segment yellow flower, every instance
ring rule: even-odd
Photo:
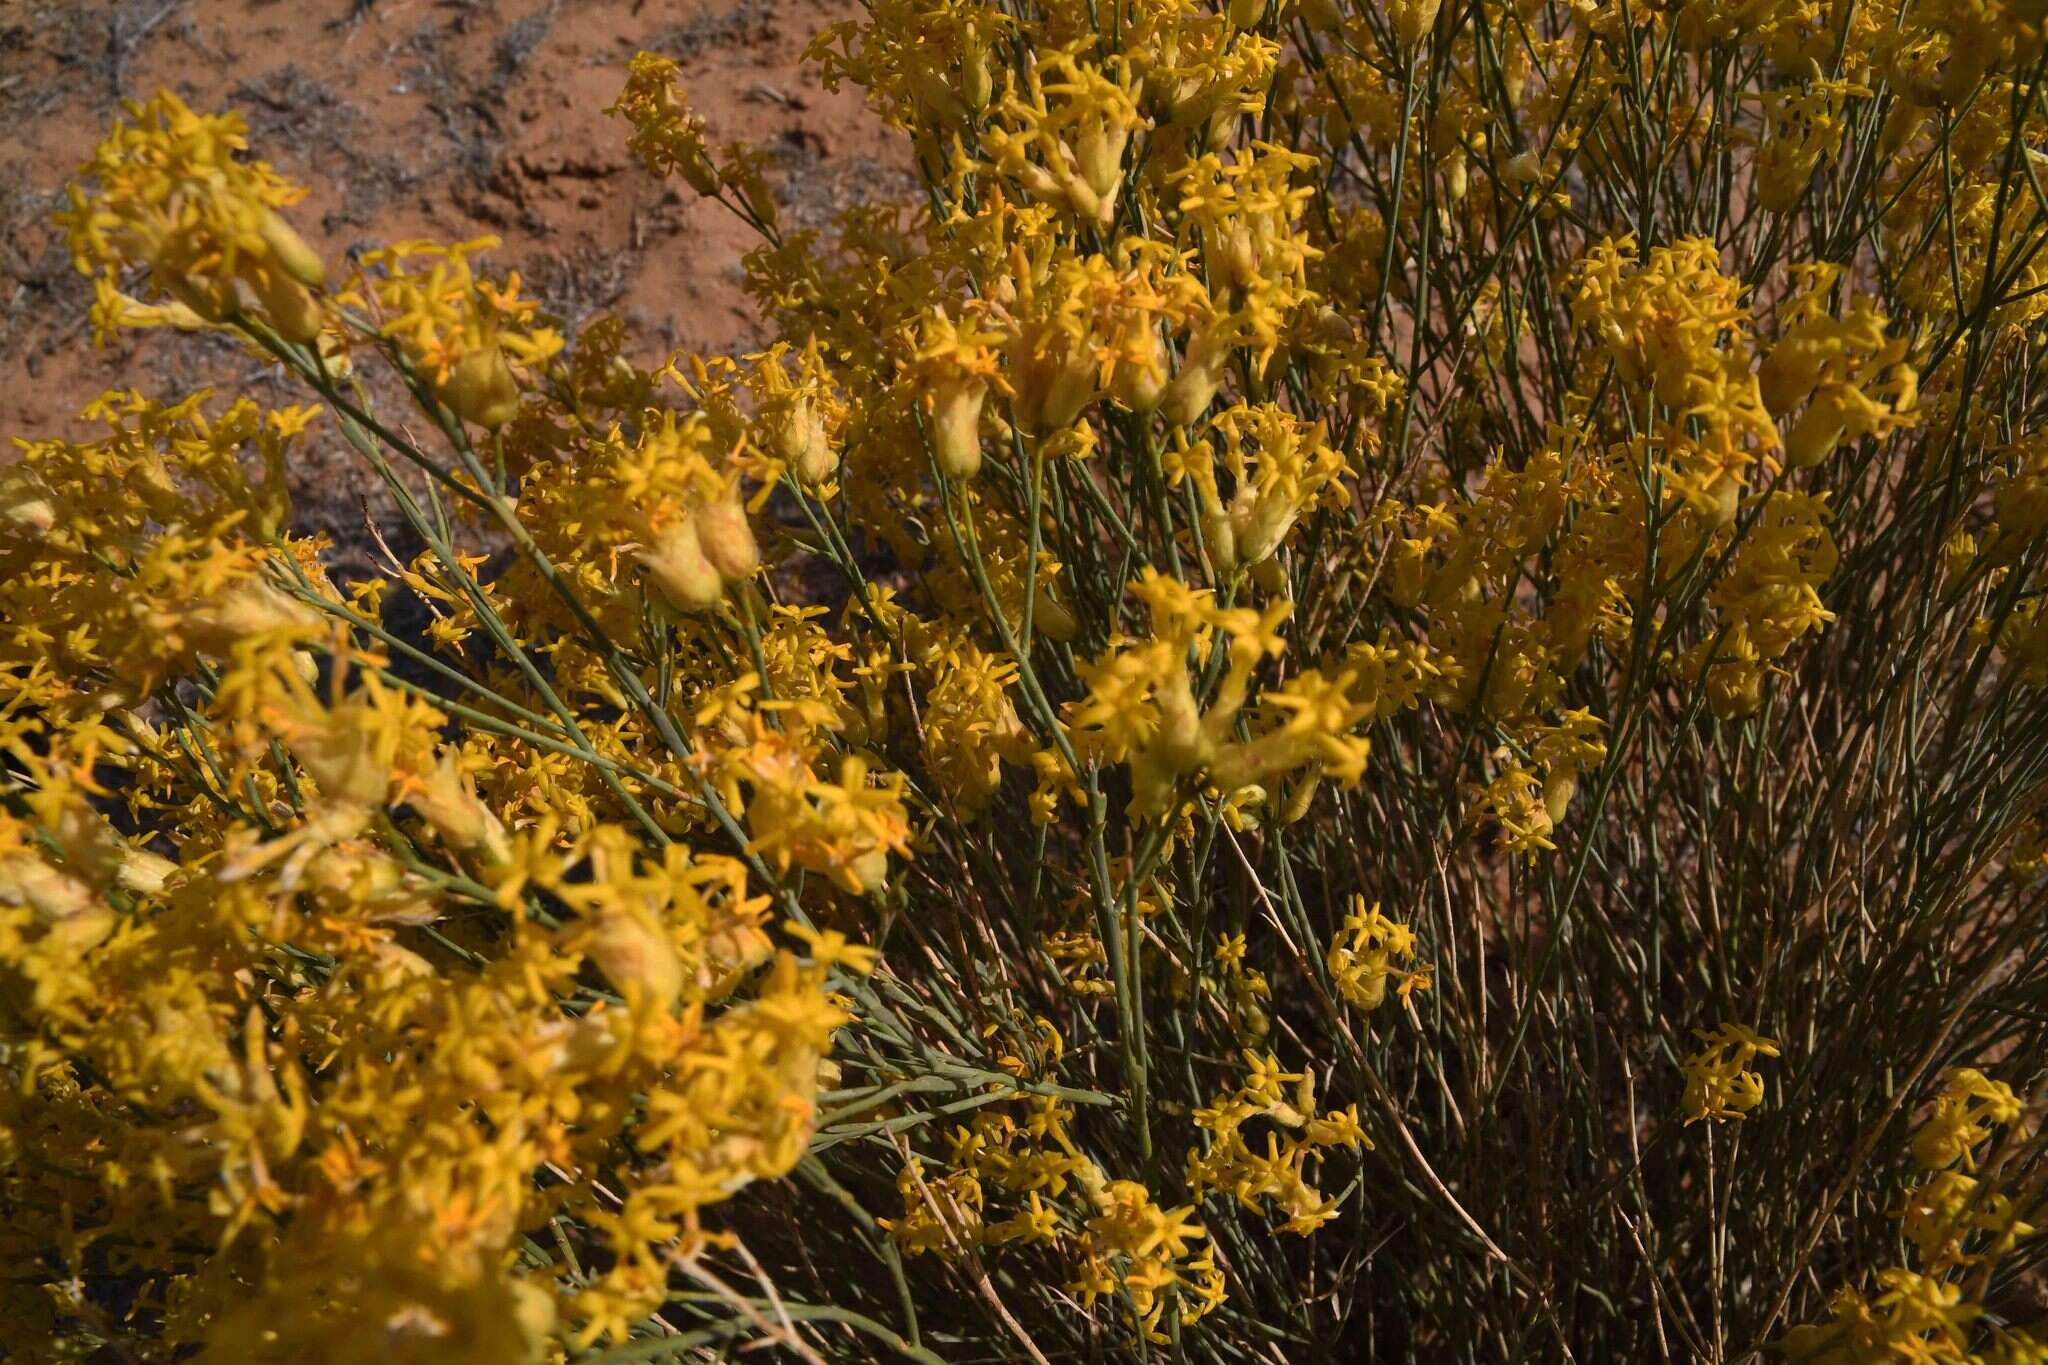
[[[67,234],[75,267],[113,290],[127,267],[145,268],[151,295],[168,294],[189,314],[160,313],[129,306],[101,310],[103,331],[111,325],[152,325],[160,319],[183,323],[186,316],[214,324],[244,312],[253,313],[289,340],[310,341],[324,326],[323,308],[311,291],[325,279],[321,259],[277,212],[306,193],[257,161],[244,160],[246,124],[237,114],[197,114],[166,90],[146,102],[126,102],[127,122],[118,120],[69,188],[69,208],[56,216]]]
[[[470,258],[499,244],[496,237],[486,236],[452,246],[414,240],[363,254],[364,265],[381,271],[370,286],[386,312],[380,332],[394,340],[458,417],[488,427],[502,427],[517,414],[520,398],[514,365],[538,367],[562,350],[561,335],[539,322],[537,303],[520,297],[517,273],[497,284],[475,275]]]
[[[686,99],[675,85],[681,70],[673,60],[642,50],[629,63],[627,80],[616,102],[604,112],[625,119],[634,126],[627,145],[653,175],[679,173],[698,194],[709,196],[719,193],[721,181],[705,147],[702,120],[691,113]]]
[[[1764,1085],[1761,1075],[1748,1065],[1755,1057],[1779,1057],[1780,1045],[1739,1024],[1726,1023],[1713,1030],[1695,1029],[1695,1034],[1704,1045],[1702,1050],[1687,1057],[1682,1064],[1686,1081],[1683,1106],[1686,1124],[1705,1119],[1741,1118],[1763,1101]]]

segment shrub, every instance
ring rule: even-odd
[[[1435,0],[878,0],[811,48],[824,82],[855,81],[906,142],[926,197],[847,211],[830,234],[783,229],[760,153],[709,144],[664,58],[637,57],[614,110],[637,157],[752,224],[747,283],[779,340],[760,353],[635,363],[614,320],[568,335],[475,243],[397,243],[338,270],[289,226],[297,188],[245,152],[241,122],[160,97],[131,107],[82,171],[63,219],[101,327],[226,332],[303,387],[309,408],[112,393],[88,410],[95,440],[26,440],[0,494],[0,960],[9,1358],[644,1362],[743,1350],[832,1359],[1581,1359],[2041,1361],[2042,1022],[2048,1020],[2041,821],[2048,767],[2048,477],[2042,5],[1941,1],[1438,6]],[[293,524],[282,474],[317,421],[380,475],[420,553],[370,580],[337,582]],[[372,399],[381,368],[414,406]]]

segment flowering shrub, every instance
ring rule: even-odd
[[[748,284],[777,340],[758,354],[633,361],[613,319],[567,334],[477,242],[397,242],[342,266],[293,231],[295,186],[247,153],[242,122],[160,97],[130,107],[80,173],[62,217],[100,327],[224,332],[302,387],[307,407],[113,392],[89,409],[93,440],[24,439],[0,489],[0,1189],[8,1251],[0,1324],[8,1359],[519,1362],[696,1359],[758,1345],[800,1359],[1430,1359],[2043,1361],[2041,1264],[2048,766],[2048,113],[2040,0],[1678,0],[1659,6],[1379,0],[877,0],[811,46],[823,82],[855,82],[907,144],[924,197],[849,210],[829,234],[783,228],[763,153],[711,142],[668,60],[635,58],[612,113],[640,162],[751,224]],[[316,424],[378,473],[421,553],[366,581],[337,581],[293,522],[283,474]],[[379,407],[367,375],[398,378],[413,409]]]

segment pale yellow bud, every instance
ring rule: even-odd
[[[513,1301],[513,1321],[518,1331],[527,1362],[538,1362],[547,1358],[555,1331],[557,1315],[554,1296],[546,1289],[528,1278],[512,1281],[510,1288]]]
[[[1305,817],[1311,806],[1321,780],[1321,772],[1312,769],[1294,781],[1280,813],[1280,821],[1284,824],[1292,824]]]
[[[1028,334],[1013,344],[1012,359],[1016,422],[1026,432],[1057,431],[1071,425],[1096,395],[1097,368],[1086,346],[1056,336],[1044,352],[1035,350],[1033,337]]]
[[[1129,322],[1122,347],[1123,355],[1112,374],[1111,393],[1117,402],[1137,413],[1149,413],[1158,407],[1168,382],[1169,360],[1164,342],[1152,317],[1144,316]]]
[[[68,950],[81,951],[98,945],[113,931],[115,915],[90,885],[31,853],[17,853],[0,859],[0,905],[27,907],[53,941]]]
[[[151,895],[161,892],[171,876],[178,871],[178,864],[163,856],[142,849],[124,848],[115,871],[115,883],[125,890],[138,895]]]
[[[1287,499],[1277,496],[1270,496],[1258,501],[1236,518],[1237,526],[1236,548],[1240,562],[1254,566],[1272,556],[1291,530],[1298,513]]]
[[[323,716],[321,724],[293,740],[292,749],[302,766],[318,785],[322,795],[345,809],[374,808],[384,804],[389,790],[389,774],[372,749],[367,736],[347,719]]]
[[[886,883],[888,870],[887,854],[884,850],[874,849],[862,853],[853,860],[850,870],[853,877],[863,892],[871,893],[881,890]]]
[[[824,416],[810,397],[800,396],[769,425],[767,433],[769,451],[786,464],[801,485],[814,488],[830,478],[838,468],[840,456],[832,444]]]
[[[1219,231],[1209,245],[1210,262],[1216,277],[1229,289],[1240,291],[1250,288],[1260,278],[1261,258],[1257,243],[1248,225],[1236,221],[1229,228]]]
[[[962,57],[959,88],[966,103],[976,111],[985,110],[993,96],[993,81],[986,44],[979,41],[977,36],[970,35],[968,47]]]
[[[304,286],[317,287],[325,281],[324,264],[316,251],[276,212],[266,212],[259,231],[274,260],[289,277]]]
[[[1200,521],[1204,547],[1217,574],[1228,574],[1236,568],[1239,562],[1236,531],[1233,521],[1227,512],[1219,508],[1203,511]]]
[[[1205,413],[1221,387],[1229,352],[1222,346],[1209,343],[1198,337],[1189,347],[1179,372],[1167,386],[1162,396],[1160,408],[1167,421],[1175,425],[1191,425]]]
[[[1396,35],[1400,48],[1405,52],[1413,51],[1435,23],[1441,0],[1386,0],[1387,15]]]
[[[1208,760],[1211,747],[1203,730],[1200,715],[1186,680],[1182,678],[1160,686],[1156,695],[1161,714],[1160,725],[1151,747],[1151,757],[1169,772],[1177,775],[1192,770]]]
[[[219,324],[236,311],[238,306],[232,288],[218,281],[182,277],[163,279],[159,274],[158,281],[177,301],[206,323]]]
[[[932,411],[929,429],[935,456],[941,472],[948,478],[964,480],[973,478],[980,468],[982,458],[979,428],[981,412],[987,389],[986,382],[977,378],[964,378],[941,384],[932,396]]]
[[[1578,786],[1578,776],[1575,770],[1561,767],[1554,770],[1547,776],[1544,787],[1544,804],[1549,818],[1553,823],[1562,820],[1574,797]]]
[[[1711,504],[1704,514],[1710,529],[1721,529],[1733,524],[1739,511],[1741,494],[1741,483],[1733,474],[1724,471],[1706,488]]]
[[[1506,59],[1503,63],[1502,74],[1503,87],[1510,107],[1520,108],[1525,93],[1531,64],[1523,46],[1519,44],[1508,44]]]
[[[694,518],[683,518],[657,534],[652,545],[638,557],[660,595],[677,611],[690,612],[710,609],[721,600],[724,587],[722,577],[705,554]]]
[[[1810,467],[1822,461],[1832,452],[1843,436],[1846,424],[1844,412],[1838,399],[1824,388],[1813,400],[1786,438],[1785,451],[1788,464],[1796,468]]]
[[[510,857],[510,844],[502,822],[478,798],[473,779],[461,769],[453,754],[442,753],[433,769],[415,783],[406,802],[451,845],[460,849],[481,851],[494,864]]]
[[[693,143],[684,153],[678,168],[689,186],[701,196],[710,197],[717,195],[722,187],[721,177],[702,146]]]
[[[729,581],[740,581],[751,577],[759,568],[762,559],[743,504],[735,492],[732,497],[697,509],[694,518],[703,555],[723,578]]]
[[[1035,590],[1033,601],[1033,619],[1035,630],[1052,639],[1064,643],[1071,642],[1078,634],[1078,619],[1042,584]]]
[[[57,520],[56,504],[49,493],[39,482],[16,469],[0,475],[0,528],[32,538],[40,538],[54,528]]]
[[[289,340],[304,343],[318,336],[324,323],[324,316],[318,302],[305,286],[281,270],[267,265],[244,274],[243,279],[256,301],[261,315],[279,335]]]
[[[464,352],[438,387],[439,396],[458,417],[486,428],[499,428],[518,414],[519,393],[509,365],[500,349],[493,343]]]
[[[1129,139],[1129,128],[1099,117],[1085,121],[1072,148],[1076,163],[1089,187],[1108,213],[1101,215],[1106,223],[1113,217],[1114,205],[1122,183],[1122,158]]]
[[[1896,154],[1924,123],[1930,111],[1926,107],[1908,99],[1899,99],[1887,115],[1880,134],[1879,149],[1881,156],[1888,158]]]
[[[186,637],[202,652],[225,659],[237,642],[281,632],[309,632],[317,628],[320,618],[317,611],[261,579],[244,579],[185,615],[179,623]]]
[[[1297,0],[1294,13],[1312,32],[1325,33],[1334,31],[1340,27],[1343,21],[1343,15],[1335,0]]]
[[[647,911],[620,907],[602,912],[594,924],[588,955],[620,993],[631,999],[637,994],[642,1002],[664,1010],[672,1006],[682,993],[683,967],[669,936]]]
[[[1757,377],[1760,397],[1766,409],[1775,416],[1781,417],[1788,413],[1809,395],[1818,381],[1823,365],[1823,358],[1815,348],[1794,338],[1776,344],[1759,367]]]

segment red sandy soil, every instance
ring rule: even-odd
[[[850,88],[828,95],[799,56],[818,29],[859,13],[849,0],[0,0],[0,437],[73,434],[79,407],[110,387],[169,394],[204,386],[279,403],[303,400],[257,362],[221,341],[150,331],[95,348],[86,310],[91,296],[48,217],[123,100],[168,88],[199,110],[237,109],[248,119],[253,152],[312,191],[288,216],[335,268],[349,251],[412,237],[456,242],[491,232],[504,239],[493,264],[520,271],[531,294],[573,325],[608,312],[628,319],[638,352],[749,350],[762,337],[738,285],[738,262],[756,239],[724,208],[652,178],[625,152],[625,125],[605,115],[637,50],[673,57],[714,141],[743,140],[775,153],[785,226],[823,226],[843,204],[911,191],[904,156]],[[367,480],[346,456],[322,442],[296,478],[302,515],[345,534]]]

